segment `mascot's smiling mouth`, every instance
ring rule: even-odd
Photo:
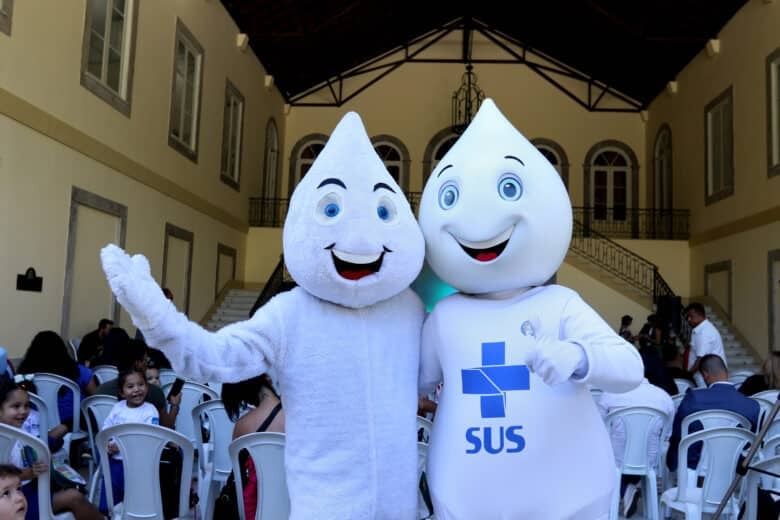
[[[473,242],[453,237],[467,254],[471,257],[480,262],[489,262],[498,258],[504,250],[514,230],[514,226],[512,226],[495,238],[479,242]]]
[[[369,275],[377,273],[381,268],[384,256],[386,252],[393,252],[384,245],[382,253],[365,255],[349,253],[335,249],[335,243],[325,248],[330,250],[335,269],[341,277],[349,280],[356,281]]]

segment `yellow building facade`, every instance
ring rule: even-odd
[[[6,274],[0,281],[0,344],[13,356],[20,356],[37,330],[54,329],[69,337],[80,336],[117,311],[102,276],[96,251],[107,241],[121,242],[129,252],[147,255],[155,278],[174,287],[175,303],[193,319],[201,320],[227,279],[263,284],[280,258],[280,227],[249,227],[250,198],[277,198],[282,205],[305,168],[307,147],[321,143],[347,110],[358,111],[376,144],[390,144],[400,155],[387,162],[398,169],[399,182],[411,195],[421,191],[441,145],[451,136],[451,97],[464,72],[461,63],[405,63],[340,107],[289,106],[219,1],[104,1],[112,14],[101,28],[93,1],[2,0],[7,19],[0,18],[0,262]],[[599,188],[591,169],[601,151],[617,151],[627,162],[621,187],[630,210],[664,206],[690,210],[690,239],[669,241],[620,239],[619,244],[654,263],[675,292],[686,299],[708,295],[722,306],[756,351],[764,354],[780,333],[778,282],[780,271],[780,180],[769,164],[773,54],[780,46],[780,5],[752,0],[722,29],[715,54],[705,48],[642,113],[589,112],[544,78],[522,65],[476,65],[479,85],[524,135],[556,152],[574,207],[592,206]],[[652,309],[567,261],[557,280],[576,289],[616,328],[621,314],[632,314],[639,323]],[[706,143],[713,111],[729,98],[733,116],[733,182],[711,175]],[[16,275],[32,266],[43,279],[43,292],[16,291]],[[432,57],[458,56],[460,41],[446,37],[425,51]],[[499,59],[504,51],[477,37],[474,55]],[[328,98],[324,88],[303,101],[312,102]],[[117,313],[120,326],[133,329],[127,314]],[[608,178],[610,194],[618,192],[615,179]],[[561,79],[572,91],[585,86]]]

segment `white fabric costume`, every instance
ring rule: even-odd
[[[275,297],[247,321],[231,325],[210,334],[173,309],[149,275],[148,263],[141,256],[130,258],[113,245],[102,251],[103,265],[112,288],[150,344],[162,349],[178,373],[197,380],[240,381],[264,372],[273,364],[278,376],[286,413],[286,471],[293,519],[413,519],[416,511],[417,461],[415,423],[420,334],[425,311],[418,297],[407,288],[421,269],[424,253],[422,236],[407,201],[373,149],[359,117],[351,112],[342,119],[321,153],[292,196],[283,236],[285,263],[299,287]]]
[[[461,292],[438,303],[424,325],[421,362],[421,392],[428,392],[442,379],[444,383],[430,442],[428,458],[428,477],[437,520],[546,518],[587,520],[606,517],[616,476],[610,441],[587,385],[613,392],[629,391],[640,383],[644,372],[638,351],[619,337],[576,293],[561,286],[541,286],[556,272],[567,251],[573,225],[569,198],[555,169],[501,114],[490,99],[485,101],[468,129],[437,166],[425,187],[420,208],[420,223],[426,242],[428,263],[437,275]]]

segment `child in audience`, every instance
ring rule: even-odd
[[[145,375],[146,375],[146,381],[148,385],[153,385],[161,388],[160,377],[160,372],[159,368],[155,366],[150,363],[147,367]]]
[[[22,489],[21,478],[20,478],[22,471],[14,465],[0,464],[0,520],[24,520],[27,509],[27,502]]]
[[[120,400],[113,407],[103,424],[103,429],[117,425],[131,423],[159,424],[159,415],[157,409],[149,403],[145,402],[148,389],[144,372],[134,367],[120,373],[118,378],[119,396]],[[124,491],[124,477],[122,461],[122,456],[116,443],[109,441],[108,452],[111,456],[110,465],[113,499],[115,505],[123,501]],[[104,485],[101,492],[100,511],[107,512],[107,499]]]
[[[14,446],[11,453],[11,462],[21,469],[22,490],[27,500],[28,505],[25,518],[29,520],[36,520],[40,518],[38,507],[37,490],[37,477],[43,474],[45,478],[50,478],[48,465],[42,461],[37,459],[37,454],[28,447],[18,442]],[[25,424],[31,413],[29,396],[26,389],[30,383],[23,378],[18,384],[14,379],[4,378],[0,380],[0,422],[21,430],[25,430]],[[55,513],[66,511],[72,512],[77,520],[103,519],[102,515],[88,502],[83,494],[75,488],[52,492],[52,508]],[[28,424],[27,429],[35,429]]]

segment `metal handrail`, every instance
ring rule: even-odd
[[[283,255],[280,255],[280,259],[278,263],[250,311],[250,317],[252,317],[258,308],[262,307],[266,303],[281,290],[284,282],[284,264]]]

